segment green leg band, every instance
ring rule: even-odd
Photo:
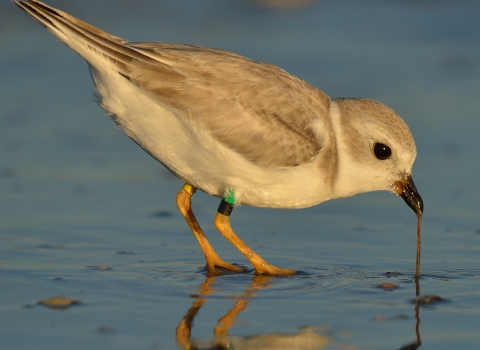
[[[229,189],[226,194],[224,198],[222,199],[229,203],[233,205],[234,203],[235,205],[235,195],[233,190]]]

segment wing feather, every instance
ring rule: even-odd
[[[327,95],[304,81],[271,64],[254,61],[233,53],[217,49],[190,45],[163,43],[132,43],[103,31],[68,14],[35,0],[23,1],[15,0],[16,4],[28,13],[86,59],[93,66],[91,51],[97,52],[110,61],[121,75],[172,110],[178,118],[191,118],[193,123],[205,125],[209,133],[227,147],[259,166],[270,168],[281,168],[297,166],[309,162],[319,154],[324,143],[330,141],[332,129],[328,114],[330,99]]]
[[[128,78],[143,89],[148,91],[163,103],[177,110],[180,115],[189,118],[200,118],[214,137],[231,149],[241,154],[255,164],[270,168],[296,166],[310,161],[319,153],[330,128],[328,120],[329,97],[304,81],[271,64],[254,61],[233,53],[211,48],[176,44],[152,43],[129,43],[128,46],[161,63],[163,68],[159,71],[156,65],[131,63]],[[165,64],[171,69],[168,77],[164,75]],[[318,124],[324,125],[324,132],[320,134]]]

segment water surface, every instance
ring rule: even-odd
[[[480,185],[479,97],[480,85],[480,3],[473,1],[305,1],[302,8],[276,8],[252,1],[116,1],[77,2],[53,0],[49,3],[124,38],[136,41],[165,41],[204,45],[230,50],[257,60],[275,63],[333,96],[369,97],[387,104],[406,120],[417,142],[418,156],[412,174],[425,203],[422,261],[421,295],[438,295],[446,301],[416,307],[415,299],[415,215],[401,199],[388,193],[364,194],[302,210],[276,210],[240,207],[232,214],[232,225],[242,238],[267,260],[279,266],[302,270],[301,275],[285,278],[255,278],[254,273],[207,278],[199,248],[175,206],[175,196],[182,184],[120,132],[92,101],[92,85],[85,62],[8,1],[0,3],[0,291],[0,348],[5,349],[174,349],[191,341],[202,349],[213,345],[215,332],[218,345],[254,349],[282,348],[315,349],[397,349],[418,346],[422,349],[467,349],[479,346],[478,323],[480,316]],[[194,198],[194,210],[210,241],[225,260],[250,268],[247,261],[216,232],[212,221],[219,201],[199,192]],[[80,302],[62,310],[48,308],[36,302],[60,295]],[[397,288],[378,288],[382,283],[393,283]]]

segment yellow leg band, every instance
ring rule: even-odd
[[[197,189],[191,185],[187,183],[185,183],[182,188],[182,189],[186,191],[191,195],[193,195],[196,191]]]

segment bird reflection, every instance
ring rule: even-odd
[[[328,336],[318,334],[315,327],[303,327],[298,333],[292,334],[277,333],[252,336],[242,338],[238,337],[230,337],[228,332],[234,323],[235,319],[257,295],[257,291],[265,289],[271,286],[270,281],[272,277],[263,275],[256,275],[252,279],[250,284],[241,295],[235,298],[237,300],[231,309],[229,309],[225,315],[219,319],[213,331],[214,335],[213,341],[206,342],[194,341],[190,339],[194,319],[199,311],[207,301],[209,296],[216,292],[213,286],[216,276],[206,278],[199,288],[198,294],[194,296],[195,300],[177,327],[176,332],[176,341],[180,348],[185,349],[213,349],[217,350],[238,348],[247,349],[290,349],[294,348],[305,349],[321,349],[331,342]]]
[[[420,323],[420,314],[419,309],[420,305],[417,303],[415,306],[415,316],[416,322],[415,327],[416,337],[416,341],[413,342],[403,346],[397,350],[414,350],[418,349],[421,345],[422,343],[420,335],[420,327],[419,329]]]
[[[235,302],[232,308],[227,311],[225,315],[218,320],[213,330],[214,339],[206,341],[191,340],[191,333],[194,319],[200,310],[213,294],[217,292],[214,287],[216,276],[207,277],[200,286],[197,294],[193,295],[194,301],[176,328],[176,339],[178,346],[182,349],[194,350],[192,349],[217,350],[238,348],[247,349],[274,349],[278,350],[285,349],[323,349],[330,345],[341,345],[324,330],[319,334],[320,327],[303,327],[296,333],[291,334],[277,333],[263,334],[245,337],[229,337],[229,330],[234,324],[236,318],[258,294],[256,292],[269,288],[271,284],[272,276],[255,275],[248,286],[239,296],[232,298]],[[417,302],[418,297],[414,302],[416,340],[397,349],[400,350],[414,350],[419,348],[422,343],[420,335],[420,310],[421,302]],[[416,291],[418,296],[420,292],[419,282],[416,278]],[[351,344],[347,349],[356,349]]]
[[[420,296],[420,286],[419,275],[415,276],[416,294],[417,299],[414,299],[415,306],[414,311],[415,309],[415,317],[416,323],[415,325],[416,341],[413,342],[403,346],[397,350],[414,350],[418,349],[421,345],[422,343],[420,333],[420,308],[421,302],[418,301]]]

